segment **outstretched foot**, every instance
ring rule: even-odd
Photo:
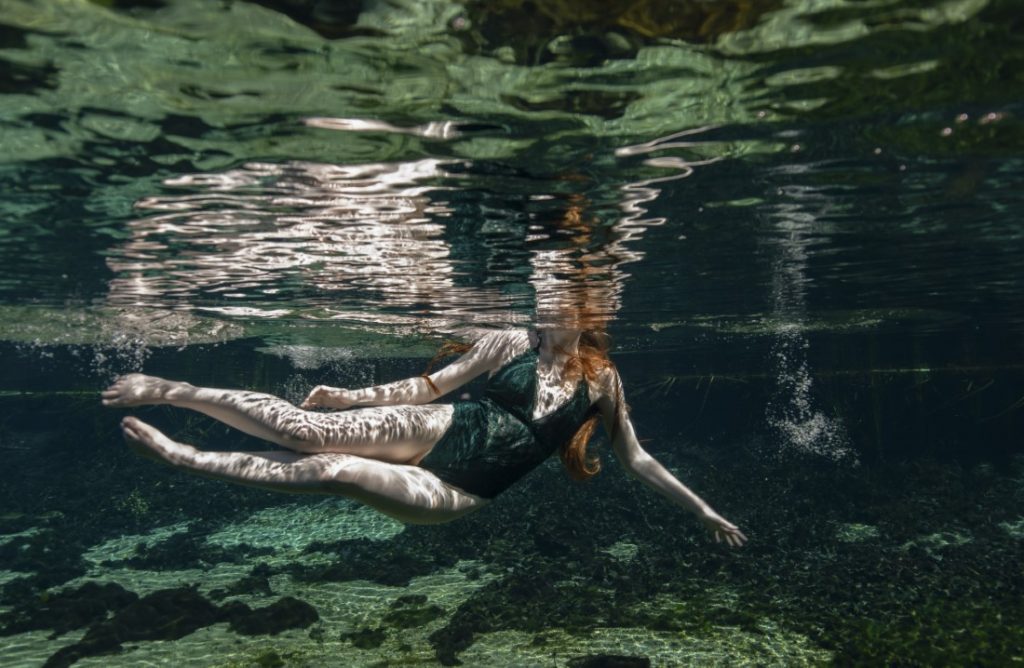
[[[124,417],[121,424],[126,442],[131,449],[141,456],[175,466],[185,463],[196,450],[190,446],[176,442],[171,439],[155,428],[133,417]]]
[[[171,394],[174,389],[185,386],[185,384],[136,373],[121,376],[106,390],[101,393],[102,405],[110,407],[126,407],[162,403],[171,398]]]

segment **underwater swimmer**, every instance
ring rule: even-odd
[[[207,452],[175,441],[134,417],[125,417],[122,424],[126,440],[138,453],[191,473],[280,491],[335,494],[355,499],[401,521],[426,524],[449,521],[480,508],[559,449],[568,473],[581,480],[598,472],[598,462],[586,454],[587,443],[598,421],[602,419],[617,458],[633,476],[695,515],[719,542],[741,547],[747,537],[641,448],[629,418],[619,377],[599,333],[568,329],[544,329],[532,332],[520,330],[492,331],[482,334],[457,360],[435,373],[356,391],[318,385],[299,408],[271,395],[242,391],[204,388],[140,374],[124,375],[102,394],[103,405],[113,407],[165,404],[198,411],[244,432],[282,446],[286,451],[250,452]],[[484,373],[490,373],[483,399],[445,404],[431,403]],[[314,409],[350,409],[324,413]]]

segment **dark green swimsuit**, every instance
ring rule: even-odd
[[[581,380],[571,398],[557,409],[539,419],[532,418],[536,393],[538,353],[536,349],[529,349],[511,360],[492,375],[486,386],[484,399],[456,402],[450,427],[427,455],[419,462],[419,466],[436,474],[440,479],[470,493],[486,498],[493,498],[544,461],[558,448],[569,441],[596,408],[591,406],[586,382]]]

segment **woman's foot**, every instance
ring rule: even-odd
[[[106,390],[101,393],[102,405],[110,407],[127,407],[143,405],[164,403],[173,398],[174,390],[190,387],[186,384],[137,373],[121,376]]]
[[[129,447],[138,454],[144,457],[175,466],[179,465],[187,461],[195,452],[195,448],[174,441],[155,428],[133,417],[124,417],[121,423],[125,439]]]

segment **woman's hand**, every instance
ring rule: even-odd
[[[354,405],[354,403],[349,397],[348,389],[337,388],[321,385],[317,385],[309,394],[305,400],[299,407],[303,409],[324,408],[345,409]]]
[[[725,542],[732,547],[740,547],[747,541],[747,537],[743,533],[738,527],[719,515],[711,509],[707,509],[699,514],[699,519],[714,537],[717,543]]]

